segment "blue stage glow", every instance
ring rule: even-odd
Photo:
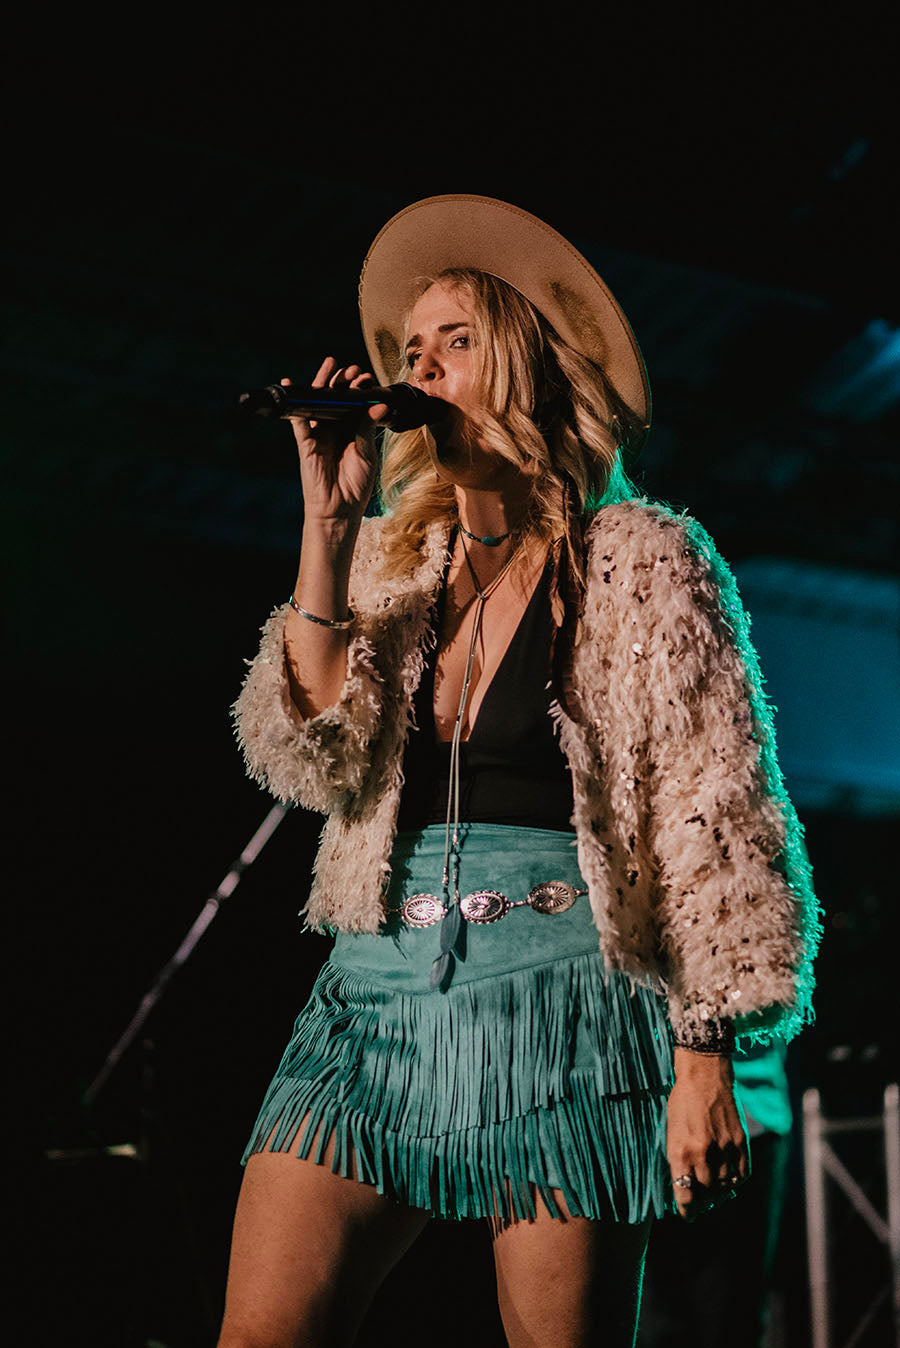
[[[767,695],[776,706],[775,726],[781,761],[789,789],[798,808],[841,808],[864,815],[892,814],[900,810],[900,583],[895,577],[840,569],[782,557],[756,557],[735,565],[735,574],[752,622],[752,636],[758,649]]]
[[[804,402],[815,411],[825,415],[845,416],[855,421],[865,422],[876,420],[900,402],[900,330],[883,319],[876,319],[871,321],[833,356],[813,377],[805,393]]]

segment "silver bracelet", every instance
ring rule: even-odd
[[[291,608],[302,617],[316,624],[337,630],[347,630],[355,620],[355,614],[348,608],[348,618],[342,621],[325,619],[308,612],[297,604],[292,593],[288,602]]]

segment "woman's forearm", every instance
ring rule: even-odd
[[[707,1080],[718,1078],[733,1081],[733,1068],[731,1054],[718,1054],[700,1053],[676,1046],[674,1050],[674,1070],[676,1079]]]
[[[285,625],[284,639],[286,663],[292,699],[305,719],[314,716],[337,701],[346,679],[348,632],[315,623],[290,609]],[[350,568],[359,528],[358,522],[345,520],[306,520],[303,529],[299,570],[293,594],[297,605],[320,618],[341,621],[348,616],[348,591]]]

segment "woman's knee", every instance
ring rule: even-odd
[[[574,1348],[603,1339],[605,1345],[631,1345],[639,1311],[641,1280],[651,1221],[635,1225],[569,1216],[562,1203],[563,1217],[553,1217],[542,1207],[534,1220],[506,1224],[495,1234],[494,1250],[499,1308],[510,1345],[541,1343],[546,1348]]]
[[[236,1215],[220,1348],[305,1348],[351,1342],[380,1283],[426,1224],[429,1214],[400,1207],[369,1185],[331,1173],[328,1167],[288,1155],[265,1153],[249,1159]]]
[[[215,1348],[293,1348],[297,1340],[293,1337],[287,1339],[283,1336],[273,1337],[269,1334],[264,1334],[252,1329],[233,1328],[224,1326]]]
[[[248,1320],[242,1316],[232,1317],[226,1314],[216,1348],[334,1348],[335,1343],[352,1343],[356,1330],[356,1325],[336,1323],[333,1316],[308,1303],[301,1315],[292,1315],[290,1319]]]

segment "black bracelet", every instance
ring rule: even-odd
[[[673,1037],[674,1046],[693,1052],[710,1055],[728,1055],[735,1051],[735,1034],[733,1025],[729,1020],[720,1022],[708,1022],[702,1031],[693,1036],[689,1033],[680,1035],[676,1033]]]

